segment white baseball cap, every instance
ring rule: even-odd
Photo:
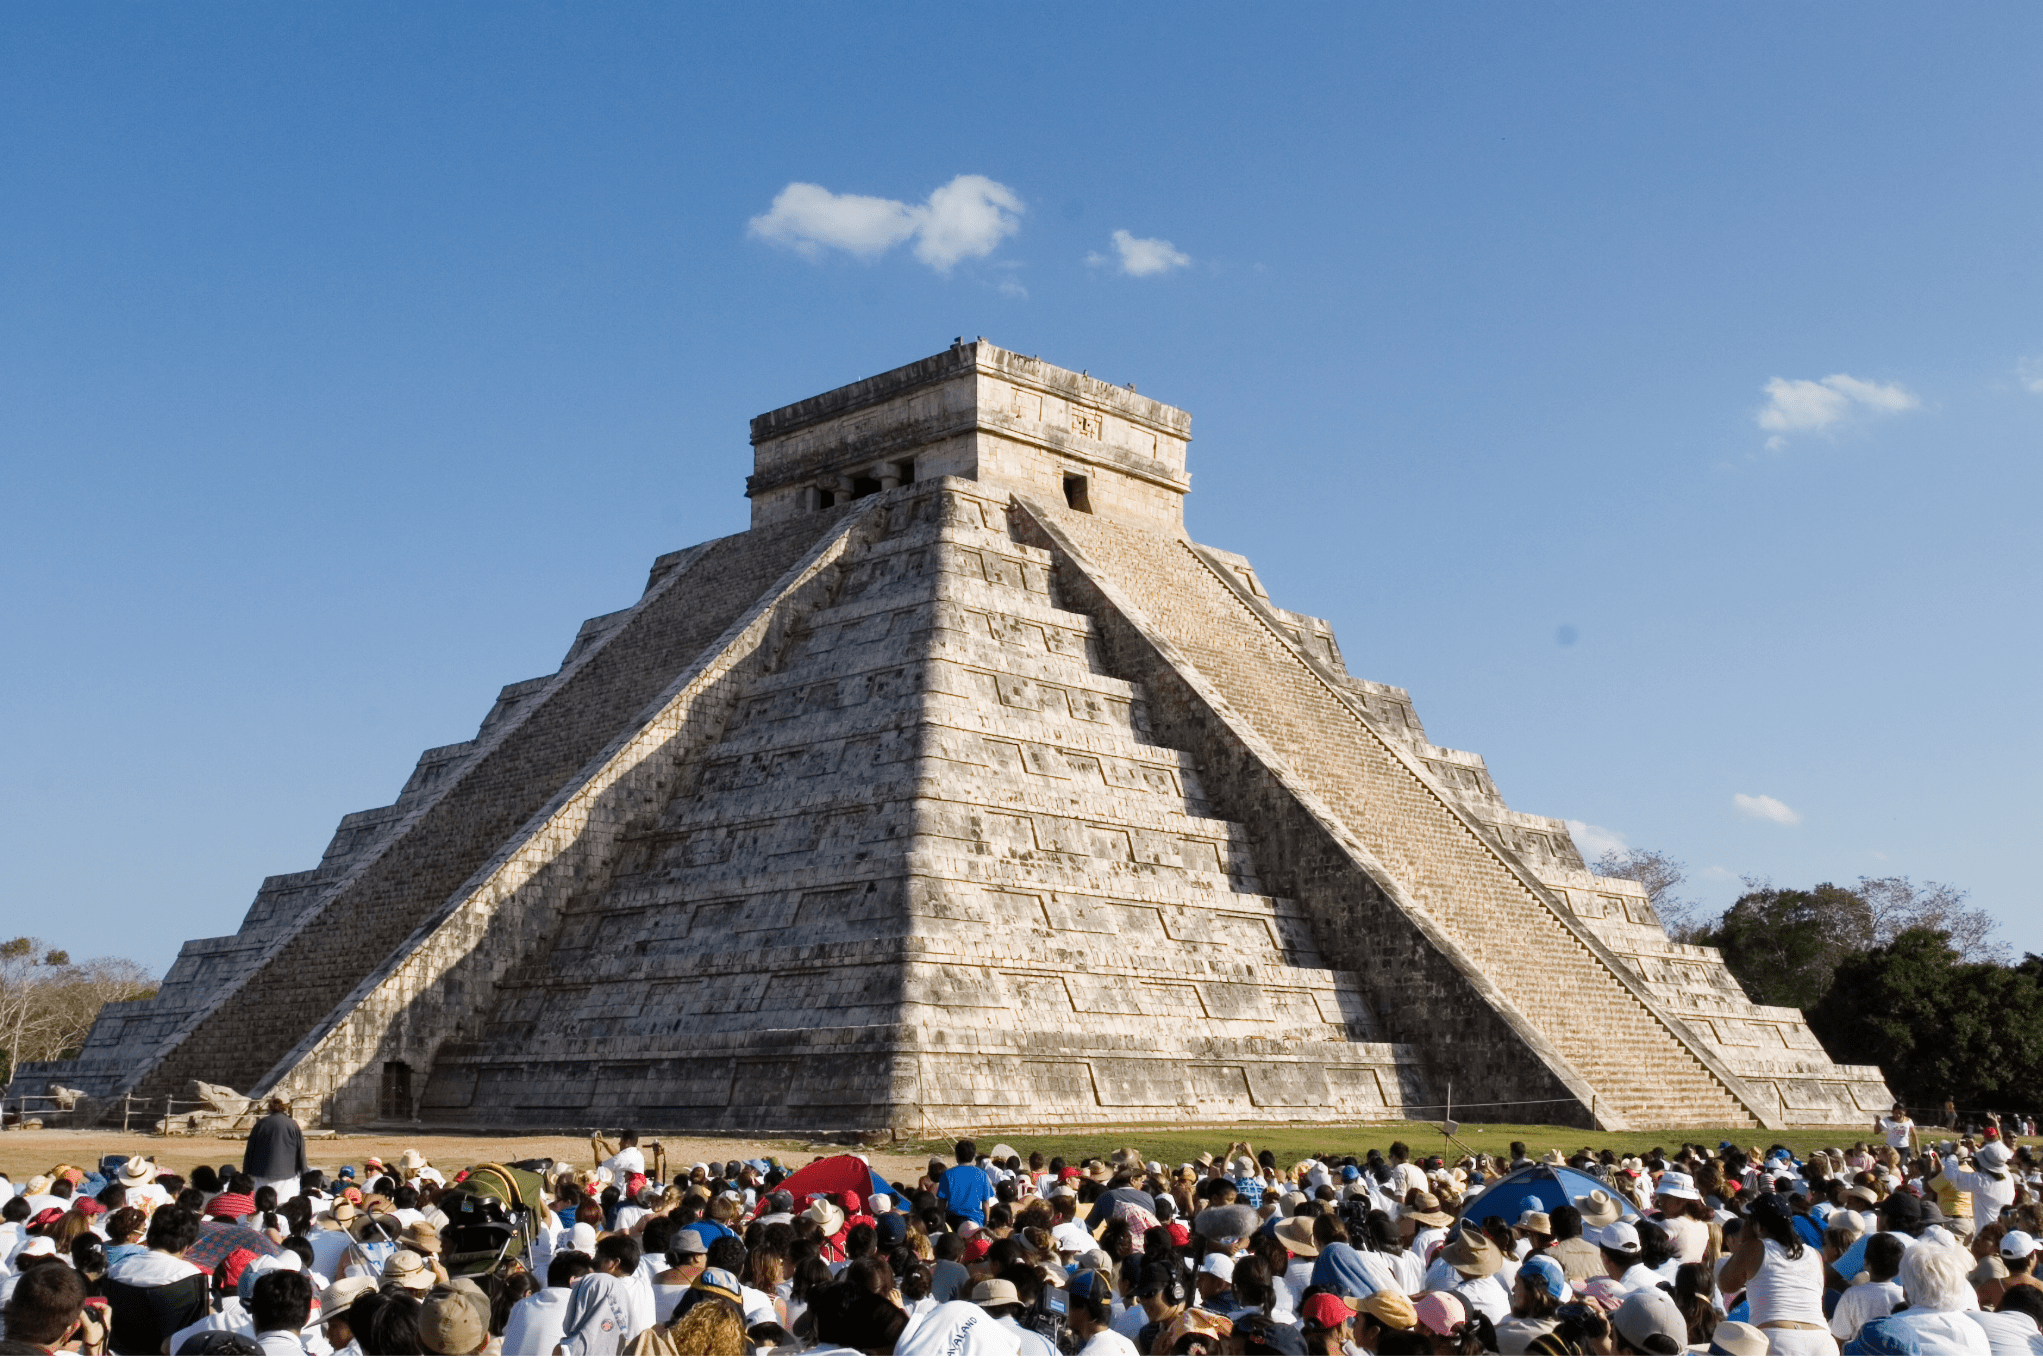
[[[1234,1270],[1234,1260],[1225,1254],[1216,1252],[1207,1254],[1200,1267],[1200,1273],[1210,1275],[1223,1280],[1231,1280]]]
[[[1593,1235],[1595,1241],[1604,1248],[1636,1253],[1641,1247],[1639,1235],[1635,1226],[1630,1223],[1620,1220],[1595,1231]]]
[[[2000,1250],[2003,1255],[2017,1259],[2024,1259],[2037,1253],[2040,1244],[2035,1237],[2025,1231],[2015,1230],[2007,1233],[2001,1240]]]
[[[1827,1227],[1834,1230],[1848,1230],[1861,1235],[1868,1233],[1871,1229],[1871,1223],[1863,1213],[1852,1209],[1840,1209],[1833,1212],[1827,1220]]]

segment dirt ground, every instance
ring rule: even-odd
[[[0,1132],[0,1169],[16,1183],[66,1162],[93,1170],[102,1154],[145,1155],[171,1171],[184,1172],[200,1164],[240,1163],[244,1144],[240,1138],[170,1137],[95,1129]],[[331,1137],[307,1137],[308,1160],[330,1176],[345,1164],[361,1170],[366,1156],[393,1162],[406,1148],[414,1148],[448,1176],[478,1160],[511,1161],[540,1156],[588,1165],[592,1148],[586,1136],[491,1136],[431,1134],[342,1134]],[[708,1136],[664,1137],[646,1133],[641,1140],[651,1168],[653,1141],[663,1143],[668,1171],[702,1162],[770,1156],[795,1169],[817,1158],[855,1149],[839,1146]],[[872,1166],[889,1180],[918,1178],[926,1167],[927,1156],[863,1149]]]

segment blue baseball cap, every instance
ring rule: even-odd
[[[1526,1258],[1518,1272],[1520,1278],[1532,1277],[1538,1280],[1552,1297],[1565,1302],[1570,1292],[1565,1273],[1558,1262],[1547,1256],[1535,1255]]]

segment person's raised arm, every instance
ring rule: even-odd
[[[1764,1257],[1763,1238],[1756,1223],[1748,1221],[1741,1231],[1737,1244],[1728,1263],[1719,1278],[1719,1289],[1727,1297],[1745,1287],[1763,1265]]]

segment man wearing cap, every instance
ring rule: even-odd
[[[1964,1169],[1955,1153],[1944,1157],[1941,1174],[1952,1186],[1972,1195],[1974,1226],[1982,1229],[1998,1220],[2002,1209],[2013,1202],[2015,1191],[2009,1168],[2009,1150],[1998,1141],[1991,1141],[1980,1147],[1973,1157],[1973,1170]]]
[[[268,1112],[252,1128],[245,1147],[242,1169],[260,1186],[275,1187],[280,1203],[299,1194],[300,1177],[308,1166],[302,1129],[291,1115],[283,1098],[272,1095],[267,1106]]]
[[[1656,1287],[1641,1290],[1628,1296],[1610,1317],[1610,1324],[1617,1343],[1624,1353],[1644,1355],[1683,1355],[1687,1336],[1687,1324],[1672,1298],[1665,1291]]]
[[[1572,1298],[1572,1291],[1558,1262],[1543,1254],[1527,1257],[1520,1267],[1514,1286],[1509,1315],[1494,1323],[1499,1353],[1509,1355],[1527,1354],[1532,1342],[1553,1332],[1559,1324],[1558,1306]]]
[[[2001,1280],[2002,1292],[2025,1285],[2043,1292],[2043,1280],[2039,1280],[2035,1274],[2039,1252],[2043,1252],[2043,1243],[2029,1233],[2017,1230],[2005,1234],[2000,1245],[2000,1257],[2009,1274]]]
[[[1131,1339],[1111,1329],[1113,1290],[1107,1276],[1100,1271],[1086,1271],[1072,1277],[1066,1286],[1069,1304],[1068,1323],[1072,1335],[1080,1344],[1079,1355],[1100,1356],[1136,1356],[1140,1354]]]
[[[1629,1294],[1656,1287],[1661,1281],[1644,1263],[1641,1242],[1635,1225],[1620,1220],[1612,1222],[1596,1230],[1593,1235],[1600,1249],[1604,1275],[1619,1282],[1622,1291]]]

